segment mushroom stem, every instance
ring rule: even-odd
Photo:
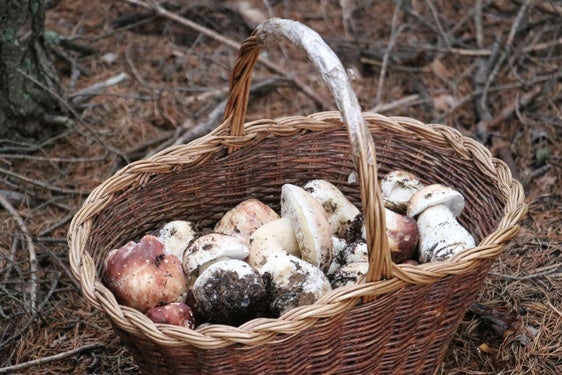
[[[437,260],[442,260],[459,251],[465,249],[475,246],[474,240],[470,233],[457,221],[452,211],[444,203],[426,208],[417,218],[420,235],[420,261],[424,263]]]

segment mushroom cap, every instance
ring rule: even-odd
[[[307,182],[304,186],[304,190],[310,194],[321,203],[326,213],[328,222],[331,230],[331,234],[341,237],[345,235],[346,230],[355,218],[360,212],[335,185],[325,180],[318,179]]]
[[[324,271],[329,267],[332,257],[332,243],[330,227],[323,207],[315,198],[303,189],[295,185],[289,184],[283,184],[281,194],[281,216],[289,219],[292,225],[300,250],[301,258]]]
[[[146,314],[149,319],[156,323],[176,325],[194,329],[195,325],[194,315],[192,309],[186,304],[178,302],[174,302],[166,305],[153,307]]]
[[[269,262],[273,262],[280,257],[286,257],[288,254],[283,245],[274,239],[270,238],[263,239],[259,239],[251,242],[249,254],[246,261],[262,275],[261,269]]]
[[[157,238],[147,234],[137,243],[131,241],[121,248],[110,251],[105,259],[103,279],[105,283],[114,294],[117,300],[121,303],[145,313],[151,308],[158,305],[174,302],[184,302],[188,292],[186,276],[183,272],[181,263],[175,255],[165,254],[163,243]]]
[[[195,275],[199,272],[199,268],[207,263],[215,261],[220,258],[244,259],[249,255],[249,250],[246,241],[236,236],[227,235],[219,233],[209,233],[194,240],[189,246],[184,253],[183,260],[183,267],[186,275],[191,276]]]
[[[425,210],[426,208],[438,205],[444,205],[448,207],[456,218],[461,213],[464,208],[465,202],[463,195],[459,192],[449,187],[439,184],[432,184],[434,185],[429,185],[416,192],[410,199],[407,210],[407,216],[415,217]]]
[[[329,280],[321,270],[309,263],[301,259],[289,254],[274,251],[272,256],[266,257],[266,262],[261,265],[258,271],[267,282],[270,297],[269,300],[269,311],[275,316],[281,315],[296,307],[315,303],[319,299],[328,292],[332,290]]]
[[[408,202],[413,194],[419,190],[424,186],[414,174],[401,170],[396,170],[386,174],[381,181],[381,193],[386,207],[401,214],[406,212]]]
[[[410,258],[414,255],[420,236],[418,225],[414,218],[396,213],[388,209],[385,209],[386,232],[393,262],[400,263]]]
[[[258,228],[266,223],[279,218],[279,216],[272,208],[255,198],[250,198],[240,203],[230,210],[226,212],[215,226],[214,232],[230,235],[235,235],[247,239]]]
[[[249,238],[250,248],[257,242],[267,241],[271,240],[277,242],[290,254],[300,257],[300,249],[291,223],[288,218],[279,218],[279,219],[268,222],[258,228]]]
[[[167,223],[160,229],[157,237],[164,243],[164,251],[168,254],[172,254],[178,257],[179,260],[183,259],[183,254],[189,244],[195,237],[195,231],[193,230],[191,222],[182,220],[176,220]]]
[[[334,289],[346,286],[351,285],[357,284],[361,277],[368,272],[369,264],[368,262],[360,262],[356,263],[351,263],[344,265],[332,275],[330,279],[333,290]]]
[[[236,259],[230,259],[214,263],[199,275],[193,286],[193,294],[198,311],[201,312],[211,323],[226,324],[236,326],[261,315],[265,310],[267,302],[265,285],[257,271],[244,261]]]

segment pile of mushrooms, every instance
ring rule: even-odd
[[[135,308],[144,313],[155,323],[172,324],[193,328],[205,323],[225,324],[237,326],[256,317],[278,317],[296,307],[314,303],[331,290],[358,282],[368,270],[368,256],[362,212],[334,185],[326,180],[311,180],[302,187],[286,183],[281,189],[279,213],[257,199],[251,198],[242,202],[224,214],[214,227],[197,230],[190,221],[179,220],[170,221],[156,231],[110,252],[104,261],[103,280],[113,293],[119,303]],[[474,246],[474,238],[455,220],[464,207],[464,196],[450,188],[440,185],[425,186],[412,174],[402,171],[393,171],[382,178],[381,189],[384,201],[388,242],[394,262],[414,264],[444,260],[459,251]]]

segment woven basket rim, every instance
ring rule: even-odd
[[[276,319],[266,318],[257,318],[237,327],[213,324],[193,330],[181,327],[153,323],[139,311],[118,304],[112,293],[104,286],[95,273],[96,267],[90,255],[85,251],[94,216],[111,205],[111,196],[122,191],[124,186],[131,182],[141,184],[154,174],[172,172],[177,164],[195,163],[209,154],[222,152],[234,143],[240,146],[250,142],[256,137],[272,134],[280,136],[333,129],[340,118],[338,111],[327,111],[304,116],[281,117],[275,120],[261,119],[245,124],[245,135],[240,139],[234,139],[222,128],[185,145],[171,147],[147,159],[129,164],[105,181],[93,191],[72,220],[68,235],[71,270],[80,283],[84,295],[90,304],[106,313],[114,324],[131,333],[144,335],[162,345],[174,346],[189,345],[203,349],[215,349],[237,344],[253,346],[269,342],[278,334],[294,335],[312,326],[318,319],[329,318],[352,307],[366,296],[374,297],[395,291],[412,284],[432,283],[446,276],[463,273],[477,266],[478,262],[496,258],[501,252],[503,243],[514,237],[519,229],[517,223],[526,211],[523,189],[520,183],[513,179],[507,165],[502,161],[493,157],[484,146],[454,129],[441,124],[424,124],[417,120],[406,117],[389,117],[367,112],[362,114],[366,120],[379,122],[381,127],[392,127],[398,131],[450,145],[467,158],[476,158],[480,160],[479,167],[497,176],[496,180],[506,188],[508,192],[503,218],[495,231],[483,238],[477,246],[459,253],[447,261],[416,266],[392,264],[393,278],[335,289],[314,304],[299,307]]]

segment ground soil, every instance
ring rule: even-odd
[[[91,308],[81,295],[79,283],[70,273],[66,238],[69,222],[90,191],[128,163],[145,158],[174,143],[185,143],[218,125],[228,93],[228,76],[238,54],[236,46],[264,19],[274,16],[299,20],[319,32],[354,75],[353,86],[364,110],[391,116],[406,116],[428,123],[446,124],[485,144],[496,157],[506,162],[524,187],[529,210],[521,223],[521,231],[494,263],[483,288],[453,338],[438,374],[562,374],[562,338],[562,151],[562,2],[547,0],[478,0],[473,2],[425,1],[256,1],[192,2],[179,0],[163,3],[170,14],[156,16],[143,1],[51,0],[45,28],[63,38],[50,49],[64,89],[58,121],[68,124],[67,131],[35,144],[0,139],[0,189],[3,198],[0,217],[0,373],[59,374],[138,374],[138,369],[101,312]],[[334,108],[327,91],[303,54],[288,45],[268,49],[262,58],[277,62],[279,70],[257,63],[247,120],[313,113]]]

